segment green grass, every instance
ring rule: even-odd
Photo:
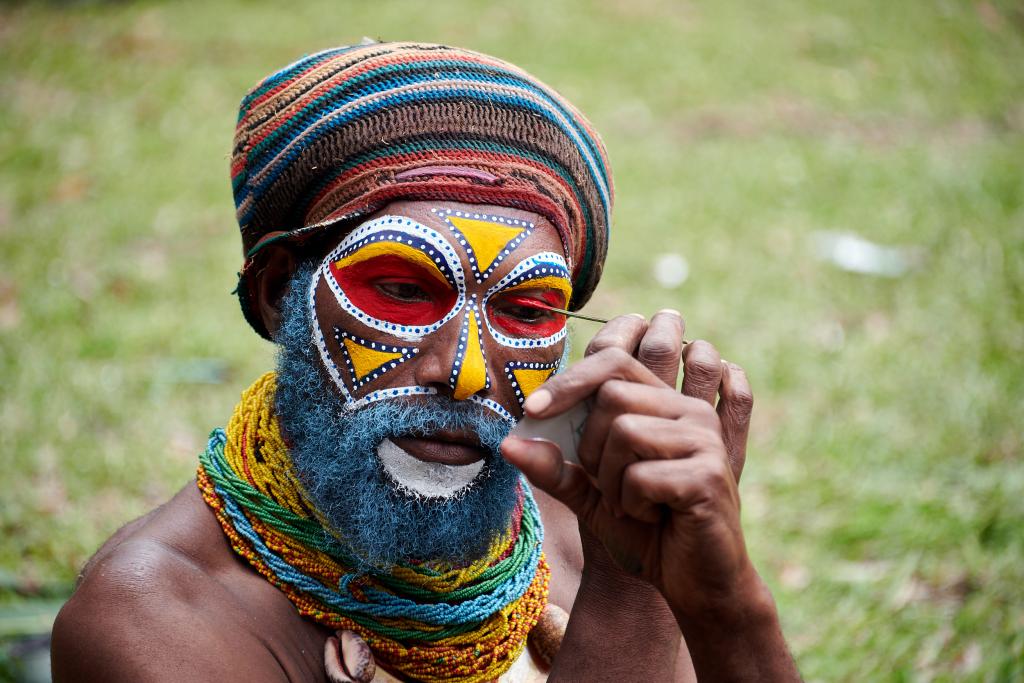
[[[677,307],[687,316],[690,335],[709,339],[751,375],[758,397],[750,455],[742,486],[747,544],[779,603],[788,639],[807,680],[1018,680],[1024,676],[1024,436],[1024,10],[1018,2],[679,2],[667,0],[491,3],[384,1],[372,3],[309,2],[286,14],[279,3],[43,4],[0,8],[0,466],[5,474],[0,515],[0,603],[18,618],[25,596],[70,581],[90,554],[119,525],[165,499],[190,477],[209,428],[223,424],[242,389],[273,362],[273,349],[248,331],[230,294],[241,255],[226,168],[237,102],[255,80],[306,52],[371,36],[456,43],[502,56],[540,75],[582,106],[605,136],[616,171],[617,209],[607,275],[589,310],[599,315]],[[853,231],[882,244],[918,246],[921,265],[900,279],[848,274],[816,259],[810,235],[819,230]],[[653,257],[669,250],[686,256],[691,278],[678,290],[662,290],[650,276]]]

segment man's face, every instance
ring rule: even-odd
[[[278,411],[293,446],[293,459],[322,513],[362,552],[375,560],[408,557],[458,557],[461,552],[480,552],[505,525],[514,500],[516,470],[502,460],[496,447],[521,412],[524,399],[556,369],[565,347],[565,318],[535,306],[536,302],[564,308],[571,295],[570,275],[556,230],[540,216],[511,209],[438,202],[400,202],[348,233],[311,273],[300,274],[293,284],[302,286],[283,301]],[[375,538],[405,537],[395,554],[377,547]],[[327,376],[329,398],[317,388]]]
[[[324,368],[350,410],[394,397],[439,394],[478,404],[511,423],[522,414],[521,402],[555,370],[564,351],[565,317],[539,308],[536,303],[565,307],[571,295],[570,275],[556,230],[541,216],[511,209],[436,202],[401,202],[351,232],[325,257],[313,279],[309,297],[315,337]],[[469,483],[480,467],[481,457],[472,434],[447,433],[432,439],[401,437],[385,445],[379,456],[399,483],[409,485],[402,461],[421,471],[424,467],[404,456],[446,465],[448,489]],[[444,495],[444,488],[411,485],[413,490],[426,495]]]
[[[483,405],[510,421],[521,415],[521,401],[555,369],[564,347],[565,317],[536,307],[534,303],[565,307],[571,294],[570,276],[557,232],[542,216],[512,209],[437,202],[400,202],[346,236],[323,260],[312,286],[310,302],[317,331],[317,343],[326,369],[350,408],[400,394],[442,393]]]

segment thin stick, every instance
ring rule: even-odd
[[[567,316],[604,324],[608,323],[609,321],[601,318],[593,317],[553,306],[539,302],[531,301],[530,305],[538,308],[542,308],[549,311],[562,314]]]
[[[609,322],[608,320],[589,316],[535,301],[531,301],[529,305],[564,315],[598,323],[605,324]],[[682,343],[684,346],[692,342],[684,339]]]

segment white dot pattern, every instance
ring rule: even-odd
[[[318,272],[318,277],[324,278],[334,294],[338,303],[345,311],[370,328],[392,335],[405,341],[419,341],[425,335],[435,331],[458,314],[465,301],[465,277],[461,262],[453,246],[442,234],[409,218],[395,216],[383,216],[362,225],[347,236],[338,245],[323,261]],[[330,264],[373,242],[391,242],[408,245],[421,251],[431,258],[458,294],[452,309],[436,322],[426,325],[404,325],[380,319],[359,308],[351,301],[330,271]]]
[[[433,395],[437,394],[437,390],[431,387],[415,386],[411,386],[397,387],[379,390],[370,393],[360,399],[353,401],[345,406],[347,410],[352,411],[382,400],[391,400],[405,397],[421,395]]]
[[[472,395],[467,399],[471,402],[482,406],[489,409],[502,418],[512,426],[517,422],[515,417],[499,403],[491,399],[481,397],[477,395]]]
[[[354,335],[335,326],[334,331],[335,337],[344,357],[352,384],[352,391],[356,391],[412,357],[420,351],[416,347],[399,347],[376,342]],[[349,339],[364,347],[387,353],[402,353],[401,357],[386,362],[365,376],[361,380],[357,378],[357,374],[343,339]]]
[[[309,298],[309,305],[313,321],[312,340],[320,355],[321,360],[329,375],[341,394],[347,409],[354,400],[343,379],[340,370],[329,352],[317,315],[316,298],[320,276],[313,278],[310,285]]]
[[[510,382],[514,390],[516,398],[522,408],[526,398],[514,374],[514,370],[528,369],[531,370],[555,370],[558,366],[560,361],[548,362],[528,362],[510,361],[505,366],[505,375]]]
[[[569,279],[569,271],[562,256],[551,252],[543,252],[526,258],[484,294],[485,302],[502,290],[531,280],[548,276],[555,276]],[[489,318],[485,315],[486,325],[493,338],[499,343],[508,347],[524,349],[551,346],[561,341],[567,334],[567,329],[564,325],[559,331],[550,336],[537,338],[521,337],[511,337],[503,334],[494,327]]]
[[[455,210],[431,208],[433,213],[443,218],[459,243],[466,253],[476,282],[481,283],[488,278],[498,265],[530,235],[535,227],[533,223],[512,218],[486,214],[465,212]],[[450,220],[451,216],[491,222],[514,227],[522,227],[523,231],[507,243],[488,267],[482,271],[472,246],[463,234]]]

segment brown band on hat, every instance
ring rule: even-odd
[[[499,184],[501,180],[498,176],[483,170],[458,166],[426,166],[417,168],[405,170],[395,174],[395,180],[401,182],[407,180],[428,176],[465,177],[486,184],[492,185]]]

